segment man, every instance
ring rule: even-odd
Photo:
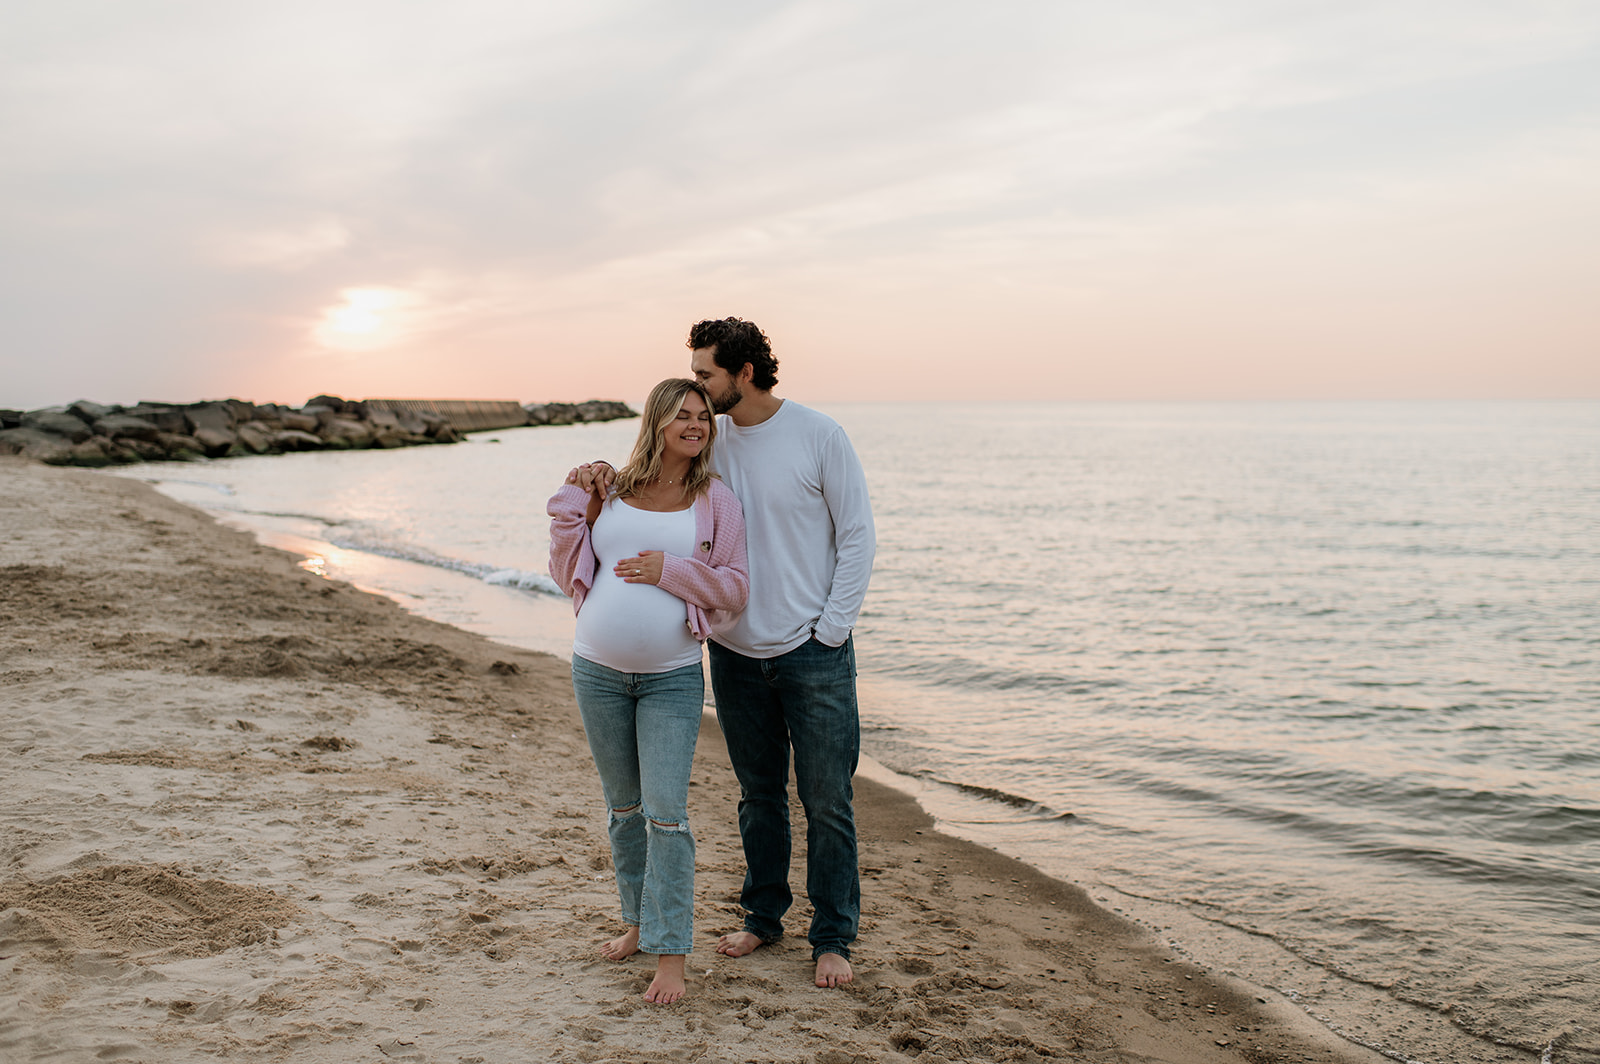
[[[791,847],[787,786],[791,748],[796,790],[807,816],[807,893],[814,911],[809,931],[817,986],[832,987],[851,982],[850,950],[859,922],[860,895],[852,784],[860,747],[852,632],[866,592],[875,553],[875,535],[864,471],[843,429],[828,416],[772,394],[778,368],[767,337],[752,322],[729,318],[699,322],[689,334],[692,373],[706,388],[720,417],[713,467],[744,505],[750,566],[750,596],[745,612],[710,637],[710,669],[718,717],[741,790],[739,822],[747,869],[741,896],[745,917],[742,929],[721,937],[717,952],[737,958],[782,937],[782,918],[793,901],[788,879]]]

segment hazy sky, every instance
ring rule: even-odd
[[[1600,397],[1600,5],[1592,1],[1055,2],[531,2],[527,0],[55,0],[7,5],[0,19],[0,406],[233,396],[300,403],[312,395],[637,399],[660,377],[686,372],[688,324],[735,313],[765,327],[782,361],[778,393],[800,398]]]

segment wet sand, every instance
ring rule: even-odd
[[[714,722],[702,730],[689,807],[699,852],[696,936],[686,999],[668,1007],[643,1002],[653,959],[607,962],[596,949],[619,929],[601,801],[563,662],[416,617],[385,599],[301,571],[294,560],[130,480],[0,459],[0,1060],[216,1060],[515,1062],[673,1061],[862,1063],[887,1061],[1300,1062],[1372,1064],[1385,1058],[1340,1040],[1273,995],[1194,968],[1075,889],[983,848],[940,834],[911,798],[865,779],[857,787],[865,907],[852,985],[828,991],[811,986],[803,893],[782,942],[735,961],[714,953],[716,935],[737,927],[741,864],[734,818],[736,790]]]

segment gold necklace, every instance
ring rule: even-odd
[[[642,495],[647,495],[652,498],[662,494],[669,497],[674,493],[670,490],[680,478],[665,479],[657,478],[638,492]],[[681,496],[684,490],[683,486],[679,487],[676,494]]]

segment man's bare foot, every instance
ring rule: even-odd
[[[823,953],[816,960],[815,986],[829,988],[845,985],[853,980],[853,971],[849,962],[841,955],[834,953]]]
[[[670,1004],[685,996],[685,957],[681,955],[659,955],[655,977],[644,995],[645,1001],[657,1004]]]
[[[639,927],[631,927],[623,936],[607,942],[600,947],[601,954],[610,960],[619,961],[627,958],[638,952]]]
[[[746,956],[764,944],[763,940],[755,934],[745,931],[738,931],[721,936],[716,951],[720,954],[734,958]]]

